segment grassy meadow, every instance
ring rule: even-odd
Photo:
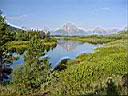
[[[91,37],[85,38],[81,38],[75,39],[78,37],[74,38],[71,38],[71,40],[78,40],[84,42],[90,42],[98,44],[100,40],[100,44],[102,42],[101,41],[105,43],[102,48],[97,48],[95,51],[95,53],[89,54],[84,54],[77,57],[76,60],[70,60],[67,64],[67,69],[64,70],[60,72],[57,71],[55,74],[56,78],[53,81],[50,87],[48,87],[48,88],[51,93],[48,93],[52,96],[82,96],[84,95],[91,96],[95,95],[100,96],[106,95],[110,96],[127,95],[127,86],[126,88],[128,81],[128,60],[127,62],[128,56],[128,43],[127,36],[128,38],[128,34],[127,32],[125,33],[121,33],[117,35],[115,35],[106,39],[106,37],[104,37],[100,39],[95,37],[96,38],[89,38]],[[96,39],[95,40],[97,41],[90,41],[92,40]],[[125,39],[124,37],[125,35]]]
[[[11,52],[11,51],[14,52],[21,53],[21,54],[26,50],[27,50],[29,46],[29,42],[31,41],[11,41],[9,42],[5,45],[7,50]],[[41,43],[44,45],[45,49],[49,50],[50,48],[54,48],[56,46],[57,42],[57,40],[53,38],[52,39],[46,40],[47,39],[43,39],[42,38]]]
[[[77,41],[85,43],[85,42],[93,44],[102,44],[117,40],[122,39],[127,39],[128,36],[127,35],[126,36],[127,32],[122,32],[124,33],[120,33],[120,35],[114,35],[116,34],[106,36],[100,35],[92,35],[84,37],[64,37],[64,40],[68,40]]]

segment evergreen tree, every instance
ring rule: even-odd
[[[6,71],[7,71],[5,67],[5,64],[8,62],[7,57],[9,56],[6,55],[7,51],[4,46],[7,42],[13,40],[13,34],[8,31],[7,29],[7,25],[5,21],[5,19],[2,15],[2,13],[0,10],[0,84],[3,80],[5,70]]]
[[[29,47],[25,56],[25,64],[21,67],[14,71],[13,76],[13,82],[16,87],[18,93],[19,92],[20,94],[27,93],[25,94],[30,94],[40,89],[42,84],[45,85],[46,83],[46,86],[49,80],[50,74],[50,72],[48,62],[46,59],[40,59],[41,56],[45,55],[44,45],[42,43],[39,39],[37,35],[35,35],[30,42]]]

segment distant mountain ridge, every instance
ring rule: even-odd
[[[73,24],[71,23],[67,23],[63,25],[61,29],[60,27],[58,30],[52,32],[51,34],[53,35],[68,36],[80,36],[95,35],[107,35],[116,34],[117,33],[128,29],[128,27],[125,27],[125,28],[121,30],[117,29],[105,29],[101,27],[97,27],[92,30],[86,30],[86,31],[80,28],[79,28]]]
[[[63,27],[53,32],[54,35],[58,35],[69,36],[77,36],[78,35],[79,36],[87,33],[83,30],[70,23],[66,23],[68,24],[63,25]]]
[[[100,35],[107,35],[114,34],[120,32],[120,30],[118,29],[112,29],[106,30],[102,28],[98,27],[97,27],[93,30],[93,34]]]
[[[92,30],[86,30],[86,31],[80,28],[73,24],[69,23],[65,24],[64,24],[61,29],[60,27],[58,30],[54,31],[51,32],[51,35],[55,35],[66,36],[80,36],[95,35],[109,35],[114,34],[125,31],[128,31],[128,26],[124,27],[121,31],[121,29],[108,29],[108,30],[101,27],[97,27]],[[18,28],[14,26],[7,24],[8,31],[9,30],[13,32],[16,31],[24,31],[22,30],[26,31],[24,29]]]

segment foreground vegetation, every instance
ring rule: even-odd
[[[76,58],[78,59],[71,61],[69,61],[67,65],[67,69],[64,70],[56,73],[57,78],[56,79],[52,85],[52,86],[49,87],[49,90],[53,90],[51,92],[51,96],[57,95],[60,96],[64,96],[89,95],[89,96],[96,95],[101,96],[106,95],[110,96],[127,95],[128,81],[128,63],[127,59],[128,55],[127,53],[128,49],[128,43],[127,39],[122,36],[125,36],[123,35],[128,36],[128,32],[125,32],[118,35],[114,35],[121,38],[122,37],[122,39],[112,39],[114,40],[104,45],[104,47],[96,49],[96,52],[92,54],[84,54]]]
[[[40,90],[41,86],[45,86],[43,87],[45,88],[50,80],[51,73],[49,64],[47,58],[41,58],[40,60],[40,57],[45,55],[45,53],[49,51],[51,48],[55,47],[57,42],[56,39],[52,38],[50,38],[50,36],[49,32],[45,33],[46,32],[41,32],[37,30],[30,30],[24,31],[26,30],[18,29],[14,28],[14,30],[10,29],[9,25],[6,24],[4,17],[1,16],[1,13],[0,16],[0,96],[10,96],[29,95],[36,94],[36,92]],[[13,70],[9,67],[10,65],[13,61],[11,58],[13,58],[12,54],[13,52],[24,53],[25,51],[24,60],[25,58],[25,63],[24,65],[19,67],[12,71]],[[11,79],[8,77],[11,76]],[[8,80],[9,78],[9,82]]]

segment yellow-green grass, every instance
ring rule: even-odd
[[[84,54],[76,58],[76,60],[69,61],[67,65],[69,65],[66,67],[68,68],[63,71],[56,74],[57,78],[57,81],[53,81],[53,83],[49,88],[50,91],[52,96],[56,95],[59,96],[78,96],[92,94],[94,95],[97,90],[101,90],[100,91],[98,94],[102,96],[103,95],[107,95],[107,93],[105,90],[106,86],[107,88],[106,82],[109,77],[110,77],[115,81],[115,85],[117,85],[117,90],[120,95],[126,95],[126,90],[123,90],[121,79],[124,74],[128,73],[128,69],[127,54],[127,47],[128,43],[126,39],[122,39],[120,40],[115,41],[105,44],[104,47],[96,49],[96,52],[91,54]]]
[[[91,37],[86,38],[85,36],[85,38],[79,37],[72,37],[74,38],[70,37],[72,38],[64,38],[67,40],[79,41],[84,43],[85,42],[91,43],[94,44],[101,44],[106,43],[111,41],[111,39],[103,38],[99,38],[95,37],[91,38]]]
[[[7,50],[10,51],[15,51],[19,53],[23,53],[28,47],[29,49],[29,42],[31,41],[11,41],[7,43],[6,46]],[[56,46],[57,42],[56,40],[41,40],[42,44],[44,44],[44,45],[47,49],[52,48]]]
[[[64,37],[65,41],[66,40],[79,41],[85,43],[86,42],[94,44],[102,44],[114,41],[122,39],[128,39],[128,32],[123,32],[121,33],[108,36],[104,36],[100,35],[102,36],[94,35],[83,37]]]

